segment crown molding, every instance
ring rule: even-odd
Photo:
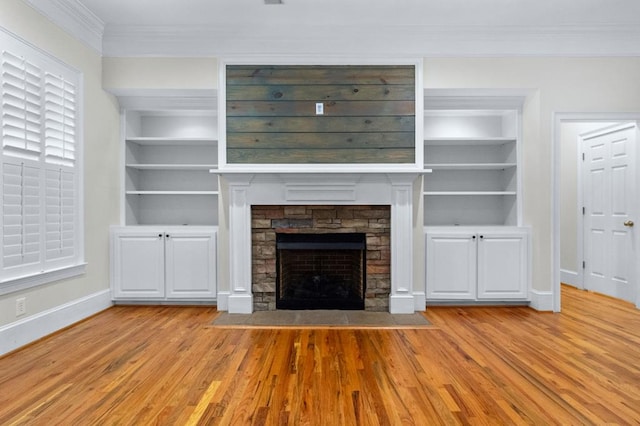
[[[104,22],[83,5],[79,0],[26,0],[32,7],[60,27],[77,39],[85,44],[100,54],[102,54],[102,42],[105,26]]]
[[[640,26],[600,25],[585,26],[581,25],[549,26],[544,27],[508,26],[378,26],[374,29],[367,25],[302,27],[293,23],[285,28],[273,27],[254,28],[244,31],[236,25],[220,26],[107,26],[103,40],[103,56],[165,56],[182,57],[248,55],[259,53],[265,55],[332,55],[336,56],[369,55],[407,55],[425,57],[474,56],[640,56]]]

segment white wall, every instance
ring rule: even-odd
[[[18,334],[23,333],[22,329],[11,326],[18,324],[22,326],[31,319],[46,321],[46,316],[63,306],[67,307],[76,302],[100,294],[100,300],[109,302],[109,277],[108,226],[118,222],[119,182],[118,176],[119,164],[119,118],[116,100],[101,89],[101,58],[99,54],[72,38],[23,2],[19,0],[2,0],[0,26],[82,72],[84,79],[84,158],[85,250],[87,265],[86,274],[76,278],[57,282],[0,297],[0,332],[13,331]],[[17,297],[26,297],[27,316],[15,317],[15,301]],[[4,348],[6,334],[0,333],[0,354]]]
[[[635,112],[640,110],[640,58],[560,58],[515,57],[511,58],[426,58],[424,68],[425,88],[508,88],[533,89],[524,110],[524,173],[523,182],[524,192],[523,213],[524,223],[533,227],[533,289],[543,292],[551,290],[553,277],[552,248],[553,239],[552,232],[552,125],[554,112]]]

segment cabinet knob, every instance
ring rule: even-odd
[[[163,234],[159,233],[161,234],[158,234],[159,237],[162,238]]]
[[[480,235],[480,239],[483,239],[485,237],[482,235]]]
[[[171,236],[168,234],[165,235],[167,239],[168,238]]]
[[[475,241],[476,237],[475,234],[474,236],[473,234],[472,239],[474,239]]]
[[[628,220],[624,222],[623,225],[627,227],[632,227],[634,226],[634,222],[632,220]]]

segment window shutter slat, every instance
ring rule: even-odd
[[[38,166],[5,161],[2,168],[3,172],[3,204],[2,208],[3,230],[3,264],[5,268],[26,265],[40,262],[40,206],[40,189],[39,170]]]
[[[47,163],[73,167],[75,163],[75,130],[76,126],[75,117],[75,87],[69,82],[58,76],[45,72],[45,155]]]
[[[74,196],[75,193],[73,171],[64,171],[62,168],[56,169],[47,168],[46,173],[46,186],[45,190],[46,210],[45,230],[46,250],[46,259],[48,260],[71,256],[74,254],[75,229],[74,210],[75,203]]]
[[[3,154],[14,157],[34,160],[38,158],[42,150],[41,125],[42,94],[41,85],[42,74],[39,68],[25,59],[5,51],[2,55],[2,141]]]

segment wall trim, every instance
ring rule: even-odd
[[[105,23],[87,8],[79,0],[26,0],[32,7],[52,22],[60,27],[75,38],[100,54],[102,53],[102,40],[105,27]]]
[[[582,288],[582,284],[578,272],[564,269],[560,269],[560,279],[561,283],[569,285],[578,288]]]
[[[495,25],[489,26],[453,25],[381,25],[373,33],[371,26],[359,24],[349,25],[327,25],[310,28],[294,24],[282,29],[270,28],[268,32],[259,28],[252,32],[238,36],[236,25],[232,23],[225,25],[155,25],[151,26],[127,25],[110,25],[104,35],[104,56],[127,57],[148,55],[178,57],[244,55],[261,52],[265,55],[306,55],[313,54],[319,57],[330,55],[341,55],[352,58],[354,50],[364,55],[417,55],[423,57],[443,57],[466,56],[474,57],[531,56],[637,56],[640,52],[640,32],[635,25],[563,25],[531,26]],[[354,40],[354,34],[366,34],[355,45],[344,40]],[[306,36],[292,37],[293,33]]]
[[[554,299],[552,291],[541,291],[533,289],[530,292],[530,302],[529,306],[534,309],[538,311],[556,311],[554,308]]]
[[[28,317],[0,327],[0,356],[17,349],[93,315],[112,306],[110,289],[106,289]]]
[[[414,300],[414,311],[426,311],[426,293],[424,292],[415,292],[414,290],[413,294]]]

